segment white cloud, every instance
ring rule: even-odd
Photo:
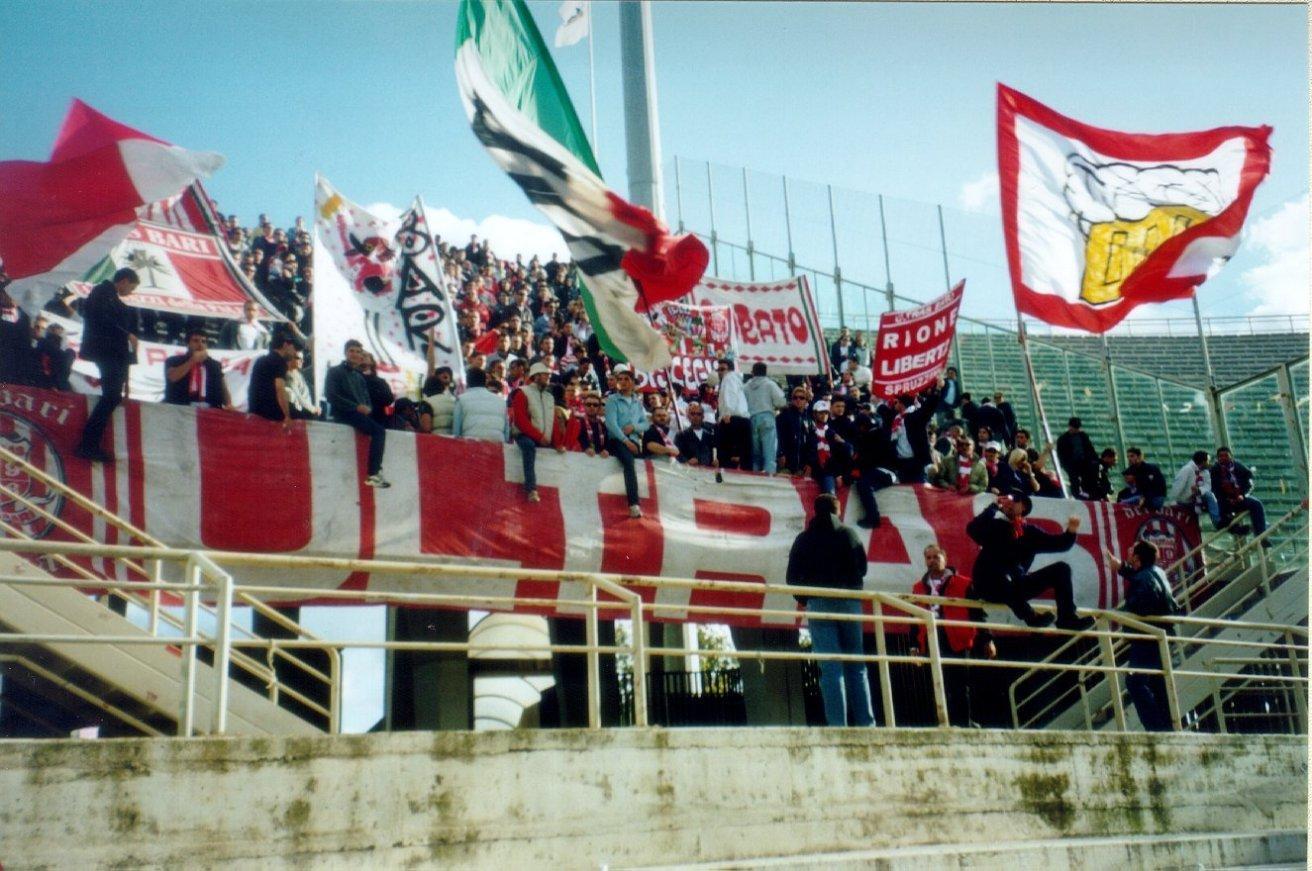
[[[554,254],[568,258],[568,253],[563,238],[556,229],[546,224],[500,215],[491,215],[479,220],[457,216],[448,209],[427,206],[429,222],[434,232],[446,241],[463,246],[472,234],[490,241],[492,250],[501,258],[513,260],[516,254],[523,254],[525,261],[537,254],[545,262]],[[403,210],[388,203],[374,203],[363,208],[391,223],[398,223]]]
[[[957,201],[960,208],[972,212],[987,212],[1000,201],[1000,185],[998,172],[990,170],[977,178],[964,184],[958,194]]]
[[[1305,193],[1300,199],[1287,202],[1276,212],[1252,223],[1245,233],[1244,244],[1264,259],[1261,263],[1244,271],[1240,278],[1254,304],[1247,314],[1254,315],[1307,313],[1309,308],[1309,277],[1308,220],[1309,198]]]

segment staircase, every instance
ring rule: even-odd
[[[1289,632],[1289,626],[1306,626],[1308,614],[1308,515],[1306,503],[1282,517],[1261,536],[1247,540],[1233,539],[1225,531],[1212,535],[1168,570],[1177,600],[1186,610],[1186,617],[1148,623],[1173,622],[1178,641],[1172,644],[1178,705],[1187,727],[1224,731],[1242,724],[1228,721],[1227,708],[1241,707],[1243,694],[1264,693],[1262,716],[1287,721],[1274,731],[1306,730],[1306,708],[1301,687],[1280,678],[1307,675],[1307,632]],[[1043,663],[1061,662],[1089,666],[1090,670],[1054,674],[1035,667],[1011,684],[1013,723],[1020,728],[1079,729],[1114,728],[1119,715],[1128,728],[1138,728],[1139,721],[1129,701],[1115,700],[1105,672],[1091,670],[1107,663],[1109,648],[1116,665],[1125,665],[1126,641],[1106,645],[1087,638],[1074,638],[1054,650]],[[1232,549],[1192,572],[1177,571],[1192,559],[1214,551],[1224,541],[1231,541]],[[1117,628],[1103,618],[1098,629]],[[1124,674],[1115,681],[1118,689],[1124,685]]]
[[[51,492],[88,513],[125,544],[164,549],[159,542],[10,451],[0,448],[0,504],[7,509],[0,525],[0,619],[0,730],[30,735],[66,734],[69,722],[95,727],[103,736],[186,734],[205,731],[215,720],[215,698],[226,691],[226,732],[242,734],[318,734],[335,725],[340,680],[296,662],[299,669],[330,685],[326,706],[280,682],[273,657],[294,658],[271,647],[265,662],[246,652],[259,646],[258,639],[237,623],[221,621],[215,609],[199,601],[190,610],[183,607],[186,596],[200,600],[199,593],[171,592],[170,564],[130,557],[84,553],[101,547],[90,536],[46,510]],[[221,625],[240,646],[231,653],[226,690],[222,692],[212,663]],[[243,595],[240,602],[268,616],[301,640],[316,641],[313,635],[259,601]],[[22,541],[47,551],[31,531],[70,542],[62,555],[23,550]],[[279,703],[289,699],[318,722],[311,722]],[[14,522],[16,509],[26,522]],[[180,643],[190,636],[200,643]]]

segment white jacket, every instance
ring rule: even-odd
[[[726,416],[746,418],[750,417],[741,374],[735,370],[730,370],[721,380],[717,410],[718,415],[721,419]]]
[[[492,393],[483,387],[475,387],[467,390],[456,399],[453,434],[458,437],[503,442],[507,440],[508,419],[506,401],[502,396]]]
[[[1168,491],[1167,498],[1167,504],[1192,504],[1195,498],[1193,490],[1196,482],[1198,487],[1197,497],[1211,491],[1211,476],[1209,470],[1202,470],[1191,460],[1185,463],[1177,473]]]

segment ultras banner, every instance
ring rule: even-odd
[[[916,394],[932,384],[946,368],[964,289],[964,279],[943,296],[914,309],[881,313],[873,360],[873,393],[877,398],[890,399],[905,394]]]
[[[172,546],[355,558],[381,558],[782,584],[788,549],[808,519],[817,490],[812,481],[737,472],[716,473],[659,462],[639,463],[642,519],[629,519],[619,464],[613,460],[540,451],[537,466],[540,504],[524,500],[519,452],[511,445],[389,432],[385,467],[394,487],[379,491],[365,485],[365,444],[348,426],[298,422],[285,434],[278,424],[231,412],[129,402],[115,415],[109,435],[117,463],[94,466],[72,455],[89,407],[89,397],[0,385],[0,442]],[[933,540],[944,546],[957,569],[969,573],[977,552],[963,531],[967,522],[990,499],[900,485],[878,493],[884,523],[876,531],[858,530],[870,557],[866,589],[906,593],[923,571],[921,552]],[[1198,539],[1196,519],[1174,509],[1155,513],[1104,504],[1036,498],[1033,520],[1056,532],[1073,513],[1083,520],[1076,546],[1064,556],[1041,556],[1036,565],[1063,558],[1072,565],[1078,604],[1113,607],[1120,599],[1119,583],[1100,557],[1103,547],[1122,551],[1142,534],[1164,546],[1168,563]],[[322,589],[375,589],[578,598],[578,587],[543,581],[469,582],[318,569],[308,573],[242,571],[238,582],[304,586],[306,600]],[[660,606],[656,619],[686,620],[688,605],[750,606],[793,611],[794,599],[786,593],[769,596],[708,590],[660,592],[636,586]],[[6,483],[69,523],[103,537],[88,516],[13,468],[5,468]],[[32,534],[55,537],[65,533],[17,503],[0,504],[0,516]],[[847,520],[859,518],[859,502],[843,495]]]

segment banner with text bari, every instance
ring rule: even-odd
[[[782,584],[790,546],[809,520],[817,489],[814,481],[733,471],[722,472],[643,460],[637,468],[643,518],[629,519],[620,465],[614,459],[539,452],[537,469],[540,503],[523,497],[521,457],[513,445],[399,432],[389,433],[384,466],[394,487],[380,491],[365,485],[365,451],[354,430],[341,424],[296,422],[287,433],[275,422],[218,410],[129,402],[115,414],[107,441],[118,462],[92,465],[73,455],[92,398],[0,385],[0,443],[174,547],[407,561]],[[1137,537],[1148,537],[1165,550],[1161,560],[1169,566],[1199,541],[1195,514],[1174,508],[1153,512],[1102,503],[1036,498],[1031,521],[1054,533],[1074,514],[1082,523],[1071,551],[1038,556],[1036,567],[1063,560],[1072,568],[1076,601],[1082,606],[1116,607],[1122,586],[1101,555],[1104,547],[1122,553]],[[883,522],[877,530],[856,529],[869,561],[865,589],[906,593],[924,571],[920,553],[932,541],[944,546],[952,563],[968,575],[978,553],[964,526],[993,499],[902,484],[877,493]],[[382,574],[318,567],[305,572],[242,569],[241,581],[303,587],[303,601],[326,589],[481,593],[553,600],[580,598],[578,585],[539,580],[480,580]],[[659,590],[637,579],[633,586],[657,606],[654,619],[679,621],[695,617],[687,608],[700,605],[761,607],[789,612],[766,620],[773,625],[796,625],[792,595],[707,589]],[[17,468],[5,468],[6,484],[72,526],[101,537],[87,514]],[[66,537],[66,533],[21,503],[0,502],[0,518],[39,537]],[[839,493],[847,522],[859,520],[861,509],[845,488]],[[535,611],[580,617],[577,606],[562,601]]]
[[[188,352],[185,347],[144,341],[139,342],[137,354],[138,363],[129,368],[129,394],[132,399],[148,402],[163,402],[165,378],[164,361],[171,357]],[[232,403],[237,410],[246,411],[249,381],[255,361],[268,352],[262,350],[252,351],[210,349],[207,353],[221,364]],[[74,361],[70,384],[76,392],[99,396],[100,392],[99,369],[94,363],[77,357]],[[45,313],[44,318],[65,328],[65,347],[70,348],[76,353],[80,347],[82,326],[80,322]]]
[[[881,315],[872,363],[873,374],[872,391],[876,398],[889,399],[905,394],[915,394],[932,385],[946,368],[964,289],[964,279],[943,296],[915,309],[887,312]]]
[[[388,381],[395,395],[417,397],[425,376],[430,343],[436,366],[450,366],[458,383],[463,381],[463,364],[451,292],[446,283],[422,201],[417,197],[412,207],[395,221],[373,214],[347,199],[321,177],[316,179],[315,242],[314,250],[315,302],[313,307],[316,387],[321,391],[327,367],[343,360],[345,341],[356,338],[376,358],[378,374]]]
[[[749,371],[752,364],[764,361],[773,375],[814,375],[829,372],[829,356],[807,280],[803,275],[784,280],[762,283],[728,281],[715,278],[704,278],[683,301],[697,306],[728,305],[733,312],[739,371]]]

